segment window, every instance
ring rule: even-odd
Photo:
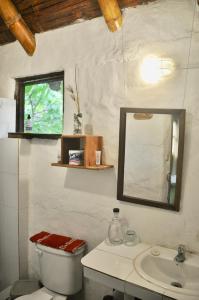
[[[32,126],[31,134],[61,134],[63,130],[63,123],[64,101],[64,72],[58,72],[49,74],[23,78],[16,79],[16,91],[15,95],[17,102],[17,108],[16,112],[17,116],[16,120],[17,120],[16,126],[17,132],[26,132],[28,120],[31,118],[31,128]]]

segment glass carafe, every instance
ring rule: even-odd
[[[114,208],[113,210],[113,214],[114,214],[111,222],[108,229],[108,238],[111,244],[116,245],[122,244],[124,239],[122,227],[122,225],[119,218],[119,208]]]

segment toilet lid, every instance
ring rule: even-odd
[[[56,299],[56,295],[55,297],[47,294],[37,295],[32,294],[28,295],[25,295],[18,298],[18,299],[23,300],[39,300],[37,299],[44,300],[52,300]]]
[[[44,288],[43,288],[31,294],[22,296],[16,299],[21,300],[67,300],[67,297],[65,296],[60,295],[53,293],[48,290]]]

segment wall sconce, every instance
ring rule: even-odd
[[[108,27],[111,32],[113,32],[121,28],[122,24],[122,16],[120,8],[118,4],[117,0],[98,0],[99,5],[106,22]]]
[[[141,78],[145,83],[152,84],[156,84],[162,80],[163,78],[167,77],[172,74],[175,68],[174,61],[170,58],[162,58],[155,56],[152,55],[150,56],[145,57],[140,66],[140,74]]]

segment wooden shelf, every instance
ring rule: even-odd
[[[51,166],[61,167],[68,168],[80,169],[95,170],[103,170],[113,168],[113,165],[107,165],[91,166],[77,165],[73,165],[58,163],[52,163]]]
[[[113,168],[113,165],[108,165],[103,163],[103,159],[100,165],[96,165],[96,151],[102,151],[103,147],[103,140],[102,136],[82,135],[63,135],[61,138],[61,159],[59,162],[50,164],[53,166],[60,167],[77,169],[96,170],[103,170]],[[73,165],[69,163],[69,151],[71,150],[82,150],[83,152],[83,161],[81,165]]]

